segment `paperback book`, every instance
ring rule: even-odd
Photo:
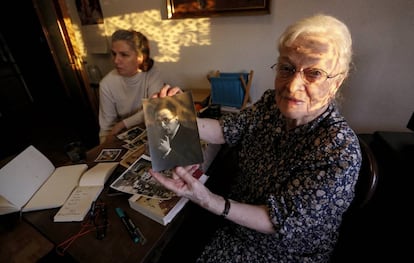
[[[100,163],[89,169],[86,164],[77,164],[55,167],[48,158],[33,146],[29,146],[22,152],[0,169],[0,215],[21,211],[26,212],[61,207],[58,213],[59,215],[55,216],[55,221],[82,221],[85,209],[89,210],[90,205],[101,192],[106,181],[119,163],[113,162]],[[70,207],[70,213],[61,214],[62,210],[68,212],[68,207]],[[73,217],[74,213],[78,217]]]
[[[86,164],[77,164],[58,167],[55,167],[49,159],[33,146],[29,146],[3,167],[0,170],[0,215],[21,211],[22,212],[31,211],[54,208],[62,206],[67,198],[78,184],[79,179],[88,168]]]
[[[157,222],[163,225],[167,225],[178,213],[184,206],[188,202],[187,198],[180,197],[176,196],[174,192],[170,191],[160,184],[150,175],[148,171],[151,167],[151,159],[148,155],[143,154],[126,170],[112,183],[110,187],[118,191],[133,195],[129,199],[130,207]],[[209,177],[199,169],[194,172],[193,176],[198,179],[204,184]],[[164,170],[162,173],[166,176],[171,176],[172,174],[171,170]]]
[[[136,194],[129,198],[129,204],[131,208],[135,210],[157,222],[163,225],[166,225],[172,221],[178,213],[182,210],[185,205],[189,200],[187,198],[176,196],[174,193],[169,199],[164,199],[152,197],[145,195]],[[200,170],[198,170],[192,175],[197,178],[204,184],[209,177]]]
[[[118,162],[109,162],[105,163],[99,163],[94,166],[85,172],[80,179],[78,186],[73,191],[54,217],[54,222],[62,222],[83,221],[90,208],[92,203],[96,200],[102,191],[106,182],[118,165]]]

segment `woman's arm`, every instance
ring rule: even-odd
[[[143,109],[143,107],[141,106],[136,113],[126,118],[121,121],[124,127],[124,128],[129,129],[137,125],[143,124],[145,121]],[[119,128],[122,128],[120,125]],[[117,131],[120,132],[121,130]]]
[[[242,203],[237,202],[233,200],[229,200],[230,206],[226,219],[230,220],[237,224],[241,225],[260,232],[270,234],[275,232],[273,225],[270,220],[268,209],[265,205],[254,205]],[[225,206],[225,199],[220,196],[210,192],[210,201],[203,206],[199,204],[201,206],[211,212],[217,215],[221,215],[223,213]]]
[[[101,82],[99,89],[99,114],[98,118],[100,129],[99,136],[102,143],[105,137],[111,134],[112,128],[115,123],[117,119],[117,115],[112,96],[111,97],[110,91],[108,87],[105,83]]]
[[[215,119],[203,118],[197,118],[197,123],[198,129],[200,136],[201,139],[209,143],[218,144],[224,144],[225,142],[223,133],[219,121]]]

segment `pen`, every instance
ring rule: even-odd
[[[134,243],[137,243],[141,241],[142,244],[144,244],[146,240],[142,234],[132,221],[126,214],[123,210],[122,208],[117,207],[116,210],[117,213],[125,227],[132,239]]]

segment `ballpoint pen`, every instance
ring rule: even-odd
[[[126,214],[123,210],[122,208],[118,207],[115,209],[117,213],[125,227],[132,239],[134,243],[136,243],[140,242],[141,244],[145,244],[146,240],[139,229],[133,222]]]

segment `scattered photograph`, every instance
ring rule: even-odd
[[[170,191],[160,184],[150,175],[148,171],[151,167],[151,161],[150,157],[145,155],[140,155],[142,156],[138,159],[123,173],[110,185],[110,187],[121,192],[132,194],[137,194],[148,197],[153,198],[165,200],[172,198],[175,194],[171,191]],[[165,173],[166,176],[171,176],[171,170],[169,173]]]
[[[128,168],[138,159],[145,153],[145,144],[144,144],[140,146],[134,151],[128,151],[128,153],[124,156],[123,156],[121,161],[120,164],[126,168]]]
[[[147,140],[146,136],[144,137],[139,137],[135,138],[132,142],[122,145],[125,148],[130,151],[135,151],[142,146],[146,144]]]
[[[123,145],[122,146],[130,151],[134,151],[136,150],[147,143],[147,134],[146,130],[145,130],[133,139],[130,141],[126,141],[127,143]]]
[[[117,135],[117,138],[127,143],[131,143],[136,138],[140,136],[143,137],[146,130],[141,128],[137,126]]]
[[[95,162],[107,162],[116,161],[122,151],[122,149],[102,149],[102,150],[98,156],[95,160]]]

